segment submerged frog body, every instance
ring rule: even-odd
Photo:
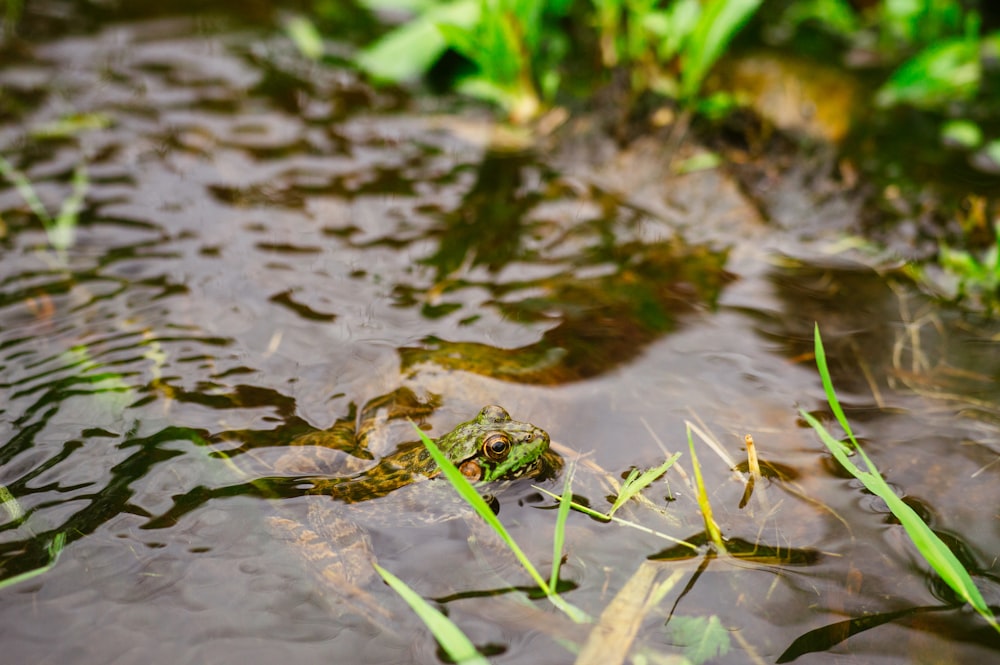
[[[445,519],[458,514],[442,515],[439,504],[456,506],[441,497],[453,498],[454,490],[441,483],[419,483],[440,474],[440,470],[421,442],[404,443],[372,466],[369,442],[394,422],[425,415],[435,407],[420,403],[410,391],[402,390],[366,404],[356,430],[352,423],[342,421],[329,430],[297,438],[275,465],[275,471],[308,484],[306,516],[272,517],[271,522],[283,539],[291,541],[327,587],[331,587],[354,608],[370,618],[385,611],[370,598],[364,587],[373,577],[371,542],[367,532],[352,518],[364,514],[367,520],[379,519],[379,513],[391,513],[393,522],[405,515],[407,523]],[[562,465],[559,456],[549,450],[549,436],[533,424],[516,421],[500,406],[485,406],[474,419],[461,424],[435,441],[443,453],[471,482],[482,483],[551,474]],[[412,484],[406,493],[411,505],[401,505],[387,496]],[[346,505],[369,502],[364,506]],[[358,471],[359,464],[369,467]],[[364,508],[359,515],[351,512]]]
[[[351,474],[350,465],[341,460],[338,465],[333,459],[332,451],[342,449],[343,435],[341,430],[340,438],[325,440],[326,432],[309,435],[293,442],[293,449],[279,460],[275,467],[278,472],[310,476],[311,487],[306,493],[324,495],[349,504],[381,497],[417,480],[437,476],[440,470],[420,441],[403,444],[370,468]],[[485,406],[474,419],[460,425],[435,441],[444,455],[472,482],[487,482],[535,476],[552,460],[548,455],[549,437],[544,431],[530,424],[512,420],[507,411],[498,406]],[[366,408],[359,434],[360,439],[366,438],[373,432],[366,418],[375,416]],[[368,456],[366,441],[361,440],[353,452],[356,461]],[[342,473],[347,466],[348,475],[334,477],[315,477],[337,472],[338,468]],[[399,418],[394,413],[388,418]]]

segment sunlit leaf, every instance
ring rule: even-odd
[[[695,97],[706,75],[721,55],[732,38],[759,7],[762,0],[709,0],[702,12],[691,36],[686,42],[683,52],[684,57],[680,90],[681,98],[686,100]]]
[[[377,79],[394,82],[410,81],[424,74],[444,52],[448,44],[438,27],[441,24],[451,24],[469,29],[479,20],[480,0],[456,0],[448,3],[432,5],[422,14],[392,31],[358,53],[354,61],[366,72]]]
[[[322,38],[312,21],[302,16],[295,16],[285,21],[285,29],[290,38],[303,57],[312,60],[318,60],[323,56],[324,47]]]
[[[877,93],[875,103],[883,107],[906,104],[925,109],[937,108],[958,100],[970,99],[978,91],[981,75],[981,68],[978,41],[961,38],[937,43],[925,49],[899,67]]]
[[[790,32],[797,30],[800,25],[807,22],[815,23],[824,29],[835,34],[847,37],[854,35],[858,29],[858,18],[851,4],[845,0],[799,0],[789,4],[781,16],[780,23],[783,30]]]
[[[975,149],[983,142],[983,134],[978,124],[968,120],[952,120],[944,124],[941,130],[941,140],[946,145],[958,147],[966,149]]]

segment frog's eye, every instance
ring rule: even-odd
[[[483,444],[483,452],[488,459],[495,461],[501,461],[506,457],[511,448],[511,443],[509,437],[504,433],[500,432],[496,432],[488,435]]]

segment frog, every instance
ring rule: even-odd
[[[361,508],[368,523],[390,513],[395,524],[405,517],[407,525],[456,518],[463,511],[443,497],[454,497],[455,491],[445,483],[428,483],[442,472],[420,440],[398,444],[394,451],[376,460],[372,450],[377,439],[399,433],[397,425],[412,429],[411,420],[424,420],[439,404],[435,399],[420,401],[410,389],[402,389],[367,402],[356,420],[353,410],[329,429],[306,434],[291,441],[272,468],[282,478],[298,486],[306,504],[304,517],[300,501],[297,512],[286,511],[267,520],[277,538],[290,543],[324,587],[346,602],[349,608],[373,621],[388,619],[385,608],[367,590],[374,578],[375,555],[368,532],[351,514]],[[434,441],[440,450],[476,488],[492,491],[520,478],[544,479],[558,473],[562,459],[551,450],[548,433],[531,423],[517,421],[500,405],[486,405],[471,419],[461,423]],[[408,489],[409,506],[390,501],[390,495]]]

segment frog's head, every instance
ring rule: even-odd
[[[540,471],[542,456],[549,446],[549,437],[546,432],[530,424],[512,420],[506,410],[498,406],[486,406],[479,413],[476,418],[460,425],[437,441],[438,445],[444,453],[469,480],[487,482],[497,480],[508,480],[536,474]]]

